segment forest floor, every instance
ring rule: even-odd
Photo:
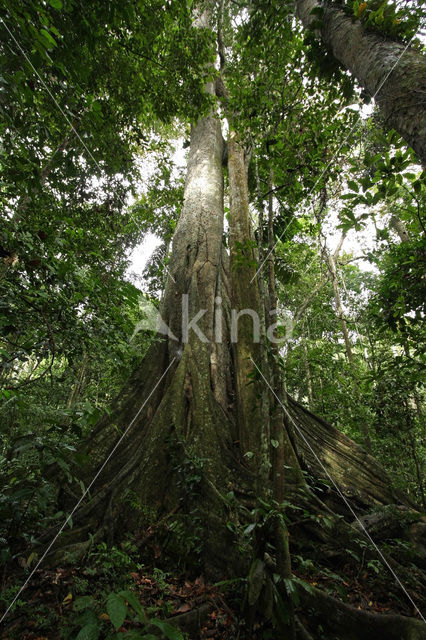
[[[255,616],[255,622],[249,627],[244,612],[248,579],[243,579],[210,584],[195,572],[168,568],[166,559],[157,545],[150,547],[151,563],[138,564],[136,550],[128,542],[120,547],[109,548],[101,544],[90,554],[85,563],[49,569],[41,569],[34,573],[6,620],[6,626],[0,636],[1,640],[84,640],[118,638],[152,638],[161,634],[161,630],[152,627],[152,620],[165,620],[184,629],[197,628],[196,634],[190,632],[189,638],[228,640],[252,640],[274,638],[274,630]],[[376,565],[352,562],[336,567],[330,563],[318,565],[300,556],[294,556],[293,572],[299,585],[311,585],[356,608],[383,614],[396,613],[417,618],[418,612],[408,605],[397,584]],[[16,594],[20,586],[15,578],[9,577],[4,581],[0,604],[3,611]],[[331,640],[319,629],[309,629],[315,638]],[[167,637],[178,640],[182,635],[169,630]],[[294,599],[297,613],[298,595]]]

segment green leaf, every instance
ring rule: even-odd
[[[183,634],[177,629],[168,623],[164,622],[160,620],[151,620],[151,624],[159,628],[163,633],[169,640],[184,640]]]
[[[273,584],[273,592],[275,604],[275,609],[276,617],[278,618],[280,625],[284,626],[288,625],[290,618],[290,611],[287,603],[284,602],[276,586]]]
[[[57,45],[56,41],[46,29],[42,29],[41,28],[40,33],[48,42],[51,46],[56,47]]]
[[[76,637],[76,640],[98,640],[99,636],[99,625],[92,623],[86,625],[81,629]]]
[[[131,606],[138,615],[142,621],[146,621],[146,615],[136,595],[129,590],[120,591],[118,595],[125,599]]]
[[[422,185],[420,181],[421,180],[417,180],[417,181],[413,183],[413,186],[415,193],[420,194],[422,189]]]
[[[125,601],[123,597],[116,593],[111,593],[108,597],[106,605],[107,612],[113,625],[117,629],[121,627],[123,623],[126,618],[127,612],[127,606]]]
[[[54,8],[59,10],[63,8],[62,0],[49,0],[49,4]]]
[[[380,192],[376,192],[373,197],[371,204],[374,205],[376,205],[383,197],[383,196]]]
[[[295,583],[301,587],[306,591],[309,593],[314,594],[315,592],[315,588],[307,582],[297,577],[293,577],[292,579],[294,583]]]
[[[74,611],[82,611],[86,609],[90,608],[94,606],[95,602],[94,598],[91,596],[80,596],[74,601],[73,608]]]
[[[299,602],[299,594],[295,585],[295,581],[291,578],[284,578],[284,582],[287,594],[290,596],[296,606],[298,606]]]

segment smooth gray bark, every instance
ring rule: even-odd
[[[206,309],[206,313],[197,325],[202,329],[208,340],[212,340],[214,324],[213,319],[214,301],[217,291],[216,286],[222,251],[223,217],[223,186],[222,163],[223,141],[220,124],[217,118],[211,116],[201,120],[192,130],[190,150],[184,194],[184,203],[173,240],[170,268],[170,276],[167,282],[162,308],[163,319],[177,338],[182,340],[181,294],[189,294],[189,320],[201,309]],[[171,340],[168,345],[172,353],[176,350],[178,342]]]
[[[327,3],[319,3],[315,0],[296,0],[297,14],[306,28],[310,28],[314,21],[318,21],[318,15],[310,14],[314,8],[321,6],[324,11],[321,20],[321,28],[315,32],[332,51],[337,60],[353,74],[361,85],[370,95],[375,97],[387,126],[396,130],[416,152],[423,164],[426,163],[426,57],[419,51],[387,38],[383,35],[367,31],[359,19],[353,19],[339,8]]]

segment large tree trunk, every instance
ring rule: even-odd
[[[186,551],[198,569],[211,579],[247,575],[252,558],[238,552],[238,540],[225,526],[231,520],[241,522],[242,514],[226,496],[231,492],[246,508],[245,513],[255,506],[257,497],[282,499],[285,495],[302,500],[301,491],[305,491],[304,504],[318,504],[318,498],[304,486],[301,471],[302,466],[321,478],[325,469],[338,487],[363,507],[396,501],[384,470],[356,444],[290,400],[288,405],[277,403],[278,367],[266,366],[261,344],[253,343],[251,317],[240,318],[240,341],[231,345],[230,304],[264,313],[257,285],[249,282],[255,272],[254,245],[250,240],[248,209],[247,176],[243,150],[235,136],[231,138],[229,148],[229,173],[231,202],[230,231],[230,257],[223,244],[223,141],[219,120],[212,115],[199,121],[192,129],[184,203],[173,241],[170,271],[161,308],[162,318],[169,328],[167,339],[159,338],[153,345],[116,400],[111,414],[102,419],[87,443],[87,461],[81,468],[81,479],[90,489],[90,498],[73,513],[74,528],[61,536],[49,556],[53,563],[64,550],[83,550],[90,534],[113,543],[130,532],[137,543],[150,525],[147,514],[156,521],[177,521],[185,535]],[[289,540],[282,519],[276,516],[264,536],[253,548],[255,567],[265,567],[264,552],[275,549],[274,573],[291,578]],[[251,616],[262,616],[272,605],[265,585],[262,599],[251,600]],[[294,619],[291,614],[276,637],[295,639]],[[198,330],[185,329],[185,314],[189,321],[198,316]],[[63,508],[73,508],[77,496],[63,496]],[[281,581],[282,599],[287,601],[290,614],[293,605]],[[338,491],[324,508],[334,510],[339,498]],[[175,544],[175,553],[182,556],[184,544]],[[271,393],[262,395],[263,381]],[[263,378],[255,377],[260,365]],[[47,543],[52,537],[52,530],[44,538]],[[268,402],[269,420],[263,403]],[[233,270],[228,274],[229,256]],[[194,548],[187,544],[192,537]]]
[[[229,305],[223,243],[223,187],[222,164],[223,140],[219,121],[213,115],[203,119],[193,127],[183,208],[174,238],[169,276],[161,309],[162,318],[170,330],[168,337],[154,342],[139,369],[135,371],[116,401],[112,414],[101,421],[87,444],[88,462],[83,466],[82,479],[87,487],[105,459],[110,458],[90,489],[91,499],[75,513],[73,530],[68,534],[71,543],[93,531],[99,537],[119,537],[122,532],[142,527],[141,514],[129,505],[130,496],[135,494],[140,505],[148,505],[160,515],[175,512],[183,519],[196,508],[203,527],[205,558],[212,561],[211,573],[225,571],[227,538],[225,532],[223,508],[218,495],[229,491],[234,467],[240,465],[234,443],[238,439],[231,407],[233,401],[231,384],[232,364],[226,335],[229,328],[224,327],[225,340],[213,341],[218,318],[215,313],[215,297],[221,296],[225,311]],[[198,461],[203,471],[203,480],[193,495],[188,495],[183,476],[188,459]],[[191,328],[185,329],[185,313],[189,322],[201,311],[197,333]]]
[[[297,14],[306,28],[310,28],[314,21],[318,21],[318,15],[312,15],[313,8],[322,7],[321,26],[317,32],[324,42],[332,51],[337,60],[353,74],[364,89],[377,101],[387,126],[395,129],[416,152],[423,164],[426,162],[426,58],[421,52],[394,41],[365,29],[361,21],[350,17],[340,7],[327,3],[319,3],[315,0],[296,0]]]

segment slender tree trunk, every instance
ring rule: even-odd
[[[271,434],[275,447],[273,462],[273,475],[272,479],[275,499],[279,502],[283,501],[290,487],[295,484],[304,485],[298,461],[290,434],[290,425],[284,409],[284,388],[280,369],[278,364],[280,356],[278,343],[273,340],[271,346],[271,385],[274,397],[273,410],[271,417]],[[274,177],[271,169],[268,188],[269,193],[268,200],[268,286],[269,300],[268,309],[270,318],[277,321],[277,301],[275,281],[275,238],[274,234],[273,185]],[[284,579],[290,579],[292,575],[288,536],[288,532],[277,519],[274,530],[275,543],[277,550],[277,564]],[[295,639],[294,606],[292,599],[287,596],[287,606],[290,613],[290,624],[285,638],[290,640]],[[269,337],[276,338],[275,332]]]
[[[284,463],[291,461],[295,468],[299,468],[298,462],[285,428],[283,411],[277,399],[283,399],[276,370],[275,361],[271,363],[272,379],[272,388],[275,394],[271,419],[270,434],[276,446],[272,448],[275,454],[271,462],[271,443],[269,439],[269,425],[262,424],[263,413],[260,404],[265,380],[257,378],[257,369],[262,363],[259,338],[253,335],[255,328],[249,315],[240,319],[245,321],[242,333],[238,335],[238,341],[235,345],[236,390],[238,402],[238,420],[244,445],[241,451],[246,452],[247,444],[252,447],[253,458],[261,484],[257,484],[257,496],[262,496],[268,488],[266,472],[272,468],[272,488],[274,498],[280,503],[285,497]],[[250,224],[246,161],[243,148],[231,130],[228,148],[228,157],[230,200],[230,242],[232,299],[239,309],[254,311],[257,318],[264,313],[259,296],[255,247]],[[281,519],[277,517],[273,523],[271,535],[276,549],[276,571],[285,579],[291,579],[291,565],[287,531]],[[282,594],[289,612],[289,620],[282,638],[295,639],[295,630],[293,602],[284,589]],[[276,312],[275,286],[271,290],[271,279],[275,279],[270,255],[269,260],[269,301]],[[270,202],[268,220],[269,237],[272,223],[272,205]]]
[[[333,255],[330,252],[327,257],[329,269],[332,281],[337,315],[339,319],[344,339],[346,352],[349,363],[353,366],[354,362],[354,358],[352,348],[344,312],[343,310],[337,276],[336,265]]]
[[[261,340],[260,346],[261,360],[260,369],[266,377],[270,380],[270,367],[268,357],[268,347],[266,334],[267,326],[269,322],[269,314],[267,314],[268,300],[267,289],[264,274],[261,269],[257,276],[261,308],[260,309],[260,318]],[[258,264],[263,265],[265,258],[265,253],[263,244],[264,236],[264,218],[265,212],[261,188],[257,161],[256,160],[255,168],[257,201],[257,207],[259,215],[258,230],[257,254]],[[270,411],[274,401],[270,396],[270,391],[265,384],[261,386],[261,404],[263,431],[263,440],[268,451],[270,447]],[[271,461],[268,459],[268,469],[265,469],[266,477],[269,478],[270,474]]]
[[[275,474],[273,480],[277,499],[282,500],[289,485],[302,483],[300,469],[291,439],[292,433],[291,426],[286,418],[284,388],[279,364],[280,356],[279,344],[276,339],[276,331],[270,331],[269,335],[271,342],[271,385],[275,400],[273,413],[271,417],[271,435],[277,444],[275,451]],[[275,240],[273,222],[274,215],[273,206],[273,174],[271,170],[269,178],[268,195],[268,285],[268,310],[270,319],[274,324],[277,320],[277,301],[275,281]]]
[[[231,131],[228,146],[229,191],[230,199],[230,222],[229,226],[231,299],[233,310],[233,347],[235,367],[238,421],[240,445],[243,455],[250,451],[251,459],[256,467],[260,461],[258,456],[262,450],[261,439],[262,441],[258,384],[252,384],[255,368],[253,361],[260,363],[260,323],[261,307],[256,272],[255,247],[250,226],[247,177],[243,147],[238,141],[235,132]]]
[[[313,407],[313,396],[312,381],[307,351],[306,340],[303,335],[302,341],[303,359],[305,371],[306,380],[308,397],[309,408],[312,409]]]
[[[355,366],[355,362],[351,342],[343,309],[338,282],[335,259],[335,255],[328,253],[327,257],[330,275],[332,280],[337,314],[340,322],[344,339],[347,357],[352,371],[355,390],[356,395],[360,404],[362,404],[362,398],[358,386],[359,382]],[[367,450],[370,454],[372,451],[372,447],[368,424],[362,416],[359,419],[361,429],[364,439],[364,443]]]
[[[296,0],[297,14],[306,28],[310,28],[313,22],[318,20],[318,16],[311,13],[314,8],[322,7],[321,26],[316,32],[331,50],[338,61],[355,76],[358,81],[370,95],[375,97],[387,126],[396,130],[416,152],[422,162],[426,164],[426,57],[419,51],[394,41],[365,29],[361,21],[350,16],[337,6],[326,2],[321,4],[315,0]]]
[[[66,408],[70,409],[77,400],[80,397],[86,372],[88,357],[86,351],[83,355],[80,365],[77,371],[77,375],[74,383],[72,386],[70,394],[67,401]]]

